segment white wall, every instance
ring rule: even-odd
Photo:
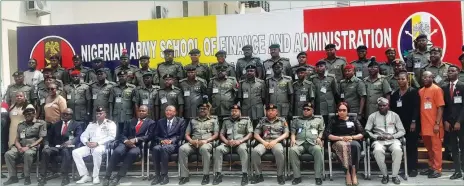
[[[270,11],[283,11],[301,9],[306,9],[325,8],[336,7],[336,2],[338,1],[269,1],[270,7]],[[420,2],[420,1],[398,0],[393,0],[391,1],[350,1],[350,6],[362,6],[369,5],[388,4],[403,3],[416,2]]]

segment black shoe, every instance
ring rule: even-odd
[[[220,173],[216,173],[216,177],[215,175],[213,182],[213,185],[217,185],[222,182],[222,177],[224,176]]]
[[[322,185],[323,182],[321,178],[317,178],[315,179],[316,181],[316,185]]]
[[[201,185],[205,185],[209,184],[210,180],[209,175],[204,175],[202,180]]]
[[[282,174],[282,176],[277,176],[277,178],[278,184],[283,185],[285,184],[285,178]]]
[[[8,185],[16,183],[20,182],[19,181],[18,177],[14,176],[12,177],[10,177],[7,181],[2,184],[4,185]]]
[[[25,177],[24,184],[25,185],[30,185],[31,184],[31,180],[30,177]]]
[[[42,176],[38,178],[37,183],[38,181],[38,186],[43,186],[47,183],[47,179],[44,177]]]
[[[179,185],[182,185],[188,182],[189,182],[189,177],[181,177],[179,183]]]
[[[116,178],[111,181],[110,185],[113,186],[117,186],[119,183],[121,177],[117,176]]]
[[[416,177],[418,174],[417,170],[411,170],[408,175],[410,177]]]
[[[5,176],[2,172],[1,174],[1,178],[7,178],[7,176]]]
[[[294,178],[292,182],[292,185],[296,185],[302,182],[301,177],[299,178]]]
[[[110,182],[110,177],[106,177],[103,179],[102,186],[109,186]]]
[[[256,184],[264,181],[263,175],[262,174],[260,175],[255,175],[251,182],[251,184]]]
[[[242,175],[241,186],[244,186],[248,184],[248,177],[246,173],[245,173]]]
[[[161,183],[161,179],[160,175],[155,175],[155,176],[152,182],[151,181],[151,185],[156,185],[160,183]]]
[[[456,172],[449,178],[452,180],[458,179],[462,177],[462,174],[460,173],[456,173]]]
[[[392,177],[392,182],[397,185],[399,185],[401,182],[399,178],[397,177]]]
[[[424,170],[419,173],[421,175],[429,175],[435,171],[429,168],[425,170]]]
[[[441,177],[441,173],[436,171],[433,171],[432,173],[428,175],[428,178],[437,178]]]
[[[50,180],[61,177],[62,176],[58,173],[50,173],[52,174],[48,175],[46,179],[49,180]]]
[[[388,176],[383,176],[381,182],[383,184],[388,184],[389,180],[389,176],[387,175]]]
[[[68,176],[64,176],[61,183],[61,186],[65,186],[69,184],[70,182],[70,180]]]
[[[161,185],[165,185],[169,183],[169,178],[166,174],[165,177],[164,175],[160,184]]]

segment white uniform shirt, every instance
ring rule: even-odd
[[[86,129],[82,134],[80,138],[81,142],[86,145],[86,142],[97,142],[99,146],[100,145],[104,145],[107,142],[114,140],[116,138],[117,128],[116,124],[112,121],[107,119],[106,118],[100,126],[97,122],[90,122]]]

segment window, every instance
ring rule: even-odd
[[[228,14],[228,6],[225,2],[224,5],[224,14]]]

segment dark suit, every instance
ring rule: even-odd
[[[170,154],[174,153],[179,147],[178,142],[183,139],[184,132],[185,128],[185,122],[182,118],[174,117],[172,122],[172,126],[169,130],[167,124],[167,119],[163,118],[158,121],[155,127],[152,128],[154,132],[151,132],[152,136],[150,138],[155,145],[152,149],[153,155],[153,162],[156,175],[161,175],[165,176],[168,172],[168,166],[169,158]],[[172,140],[171,144],[165,145],[160,144],[160,140]]]
[[[123,159],[123,164],[120,169],[117,176],[121,177],[125,176],[129,168],[134,162],[141,153],[142,143],[146,142],[149,138],[149,130],[151,126],[155,124],[154,120],[147,118],[144,120],[138,132],[136,132],[136,127],[139,121],[139,118],[134,118],[123,123],[124,124],[123,131],[119,138],[119,144],[114,150],[109,161],[110,161],[108,167],[106,171],[106,176],[110,177],[115,166]],[[129,140],[134,138],[138,139],[134,148],[128,147],[124,144],[124,141]]]
[[[464,130],[462,126],[464,119],[464,104],[463,100],[464,90],[464,82],[458,81],[454,88],[453,97],[451,96],[450,89],[450,83],[448,83],[442,87],[444,93],[445,107],[443,117],[444,121],[449,122],[451,127],[449,132],[445,132],[445,145],[448,144],[451,149],[453,160],[454,164],[455,172],[461,172],[461,160],[464,160]],[[454,126],[456,122],[460,122],[462,128],[458,131],[454,131]],[[461,151],[461,155],[459,155],[459,148]],[[459,104],[459,98],[461,99]],[[459,143],[457,142],[459,138]]]
[[[62,128],[64,124],[64,121],[59,121],[52,126],[48,132],[47,137],[44,143],[47,147],[42,150],[41,168],[40,172],[41,176],[46,176],[47,166],[50,161],[50,159],[57,155],[61,155],[61,173],[66,174],[71,170],[71,166],[72,158],[72,153],[73,148],[69,148],[57,147],[57,145],[61,145],[69,140],[71,141],[71,145],[77,146],[80,142],[80,137],[83,131],[84,122],[81,122],[72,120],[68,122],[68,126],[66,134],[62,136]]]

